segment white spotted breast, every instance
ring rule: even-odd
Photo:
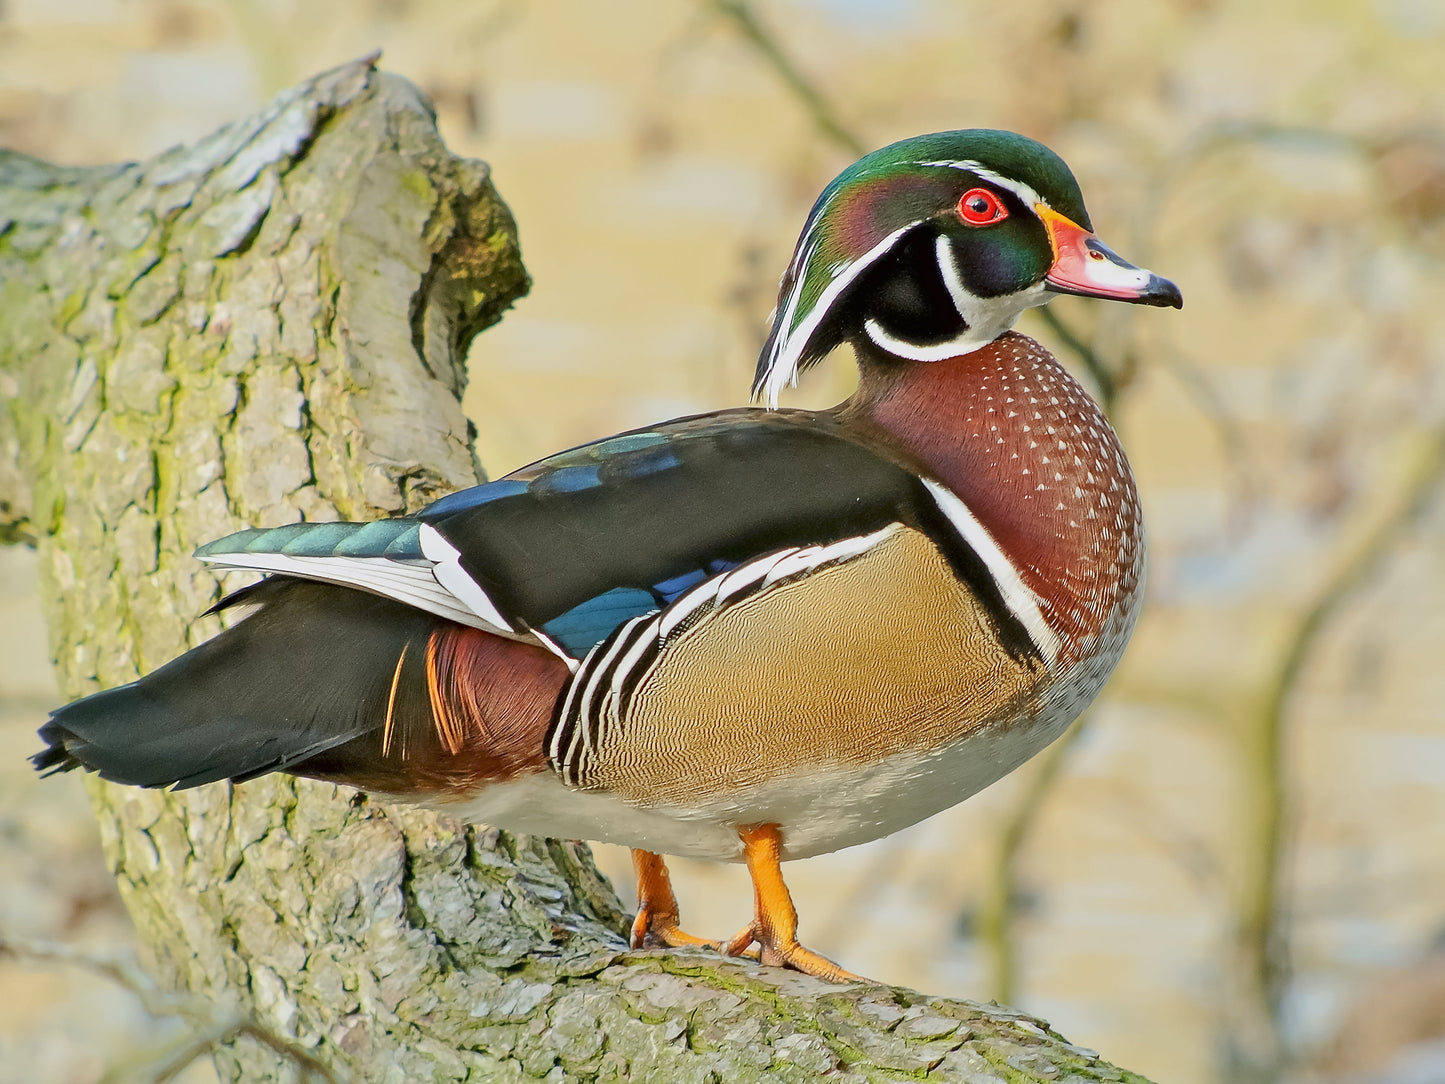
[[[1145,556],[1142,515],[1132,473],[1116,436],[1095,402],[1047,350],[1028,337],[1011,332],[980,349],[947,361],[898,367],[862,413],[884,429],[968,506],[1037,597],[1042,614],[1063,641],[1057,665],[1063,667],[1100,653],[1116,660],[1132,627],[1142,584]]]

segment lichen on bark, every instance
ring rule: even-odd
[[[53,651],[63,692],[73,697],[134,678],[216,631],[216,619],[194,620],[219,596],[217,580],[189,555],[198,544],[248,524],[399,514],[481,478],[461,405],[467,344],[528,287],[511,217],[482,164],[449,154],[420,93],[363,59],[284,92],[257,115],[141,163],[71,169],[0,151],[0,539],[38,546]],[[347,789],[277,776],[168,794],[91,782],[105,850],[156,974],[173,987],[236,1003],[357,1081],[490,1080],[778,1081],[931,1079],[969,1081],[1135,1080],[1018,1012],[876,986],[847,987],[699,953],[627,951],[625,912],[583,845],[529,838],[372,801]],[[242,1039],[216,1055],[223,1078],[290,1079],[298,1070],[270,1047]]]

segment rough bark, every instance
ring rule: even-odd
[[[146,162],[76,170],[0,151],[0,538],[37,544],[60,684],[69,697],[128,680],[215,631],[215,619],[193,620],[218,596],[217,582],[189,555],[196,545],[246,524],[396,514],[479,478],[461,402],[466,345],[527,287],[512,221],[482,163],[454,158],[439,140],[428,105],[411,85],[361,60],[284,93],[258,115]],[[516,836],[370,800],[346,789],[273,776],[241,786],[215,785],[175,795],[93,783],[105,850],[157,973],[169,985],[237,1004],[356,1080],[810,1080],[1136,1080],[1017,1012],[875,986],[846,987],[698,953],[626,951],[624,911],[583,845]],[[267,1046],[243,1039],[216,1055],[223,1078],[291,1079],[299,1070]]]

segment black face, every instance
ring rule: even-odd
[[[1047,230],[1033,209],[1014,193],[980,178],[966,189],[957,212],[948,212],[941,221],[943,231],[953,245],[962,282],[969,293],[981,298],[995,298],[1015,293],[1045,279],[1053,260],[1053,253]],[[976,225],[969,221],[984,209],[982,197],[970,198],[970,194],[981,191],[993,201],[997,211],[988,224]]]
[[[864,321],[871,317],[892,337],[923,346],[954,340],[965,330],[964,323],[942,277],[936,250],[937,232],[928,226],[921,226],[902,239],[892,252],[867,273],[852,294],[855,301],[845,307],[841,315],[849,334],[861,334]]]
[[[892,338],[925,346],[952,341],[968,330],[941,275],[936,249],[938,230],[925,222],[904,236],[875,265],[866,270],[832,308],[813,335],[802,366],[809,367],[843,342],[866,342],[865,321],[874,320]]]

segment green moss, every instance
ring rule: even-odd
[[[89,294],[88,288],[84,286],[79,286],[66,294],[61,300],[55,315],[55,323],[59,329],[64,330],[85,307]]]
[[[426,171],[422,169],[408,169],[402,171],[399,179],[402,187],[423,202],[429,204],[435,201],[437,196],[437,191]]]
[[[133,285],[159,263],[163,254],[163,250],[153,234],[145,245],[122,254],[112,263],[110,272],[103,286],[108,297],[121,300]]]

